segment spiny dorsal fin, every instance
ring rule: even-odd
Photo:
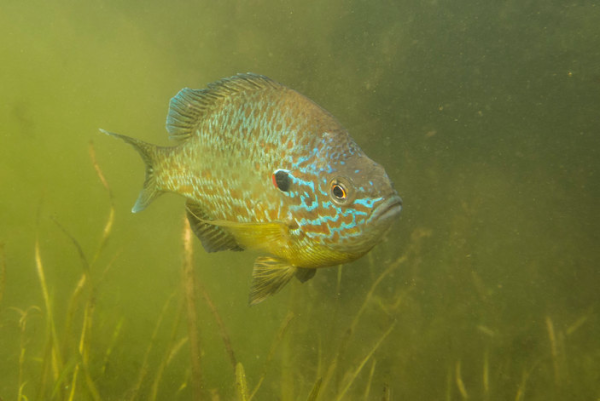
[[[291,265],[287,262],[281,259],[266,256],[257,258],[254,265],[253,276],[250,297],[249,301],[252,306],[263,301],[269,296],[274,294],[281,290],[291,279],[297,273],[297,268]]]
[[[184,140],[192,136],[196,131],[200,121],[224,98],[248,91],[263,90],[269,88],[281,88],[282,86],[276,82],[264,76],[251,73],[246,73],[223,79],[207,85],[207,89],[195,89],[184,88],[177,95],[171,99],[169,110],[167,117],[166,126],[170,139],[180,140]]]
[[[207,252],[214,252],[226,250],[242,251],[244,247],[241,247],[233,236],[222,228],[208,223],[208,217],[197,203],[187,200],[186,207],[187,217],[193,231],[200,240],[203,246]]]

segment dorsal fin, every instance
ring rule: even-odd
[[[248,91],[253,91],[271,88],[279,88],[283,86],[264,76],[251,73],[246,73],[223,79],[207,85],[207,89],[195,89],[184,88],[177,95],[171,99],[166,122],[166,126],[170,139],[180,140],[184,140],[192,136],[197,129],[200,121],[224,98]]]

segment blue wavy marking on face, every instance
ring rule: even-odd
[[[322,189],[321,186],[318,186],[318,191],[324,196],[328,196],[328,192]],[[324,185],[328,184],[327,183],[327,178],[324,178],[323,181]]]
[[[354,203],[363,205],[368,208],[372,209],[375,203],[380,201],[383,200],[383,197],[377,197],[379,198],[367,199],[356,199],[354,202]]]
[[[307,211],[312,211],[317,208],[319,204],[317,200],[313,198],[305,191],[304,194],[300,195],[300,198],[302,205],[298,207],[296,207],[292,208],[297,210],[301,208]],[[307,200],[310,200],[310,204],[307,203]]]
[[[353,214],[353,221],[350,223],[341,223],[339,227],[334,227],[329,230],[333,233],[337,232],[341,235],[339,236],[348,237],[354,237],[362,235],[362,233],[360,232],[347,232],[341,233],[344,231],[355,227],[356,226],[355,217]]]
[[[311,219],[303,218],[298,221],[299,226],[320,226],[329,222],[337,222],[340,217],[345,217],[349,215],[352,217],[352,221],[348,223],[342,223],[337,227],[329,227],[330,234],[319,233],[308,231],[307,235],[312,238],[319,237],[332,237],[337,232],[342,237],[353,237],[360,236],[362,232],[344,232],[364,223],[366,221],[362,219],[357,221],[357,216],[365,216],[368,214],[362,211],[358,211],[354,209],[343,209],[333,204],[329,201],[321,203],[324,208],[333,207],[337,213],[333,216],[326,215]]]
[[[330,201],[322,201],[321,204],[324,209],[327,209],[331,207],[335,209],[337,213],[346,216],[344,215],[352,214],[358,216],[363,215],[367,217],[368,213],[350,208],[344,209],[336,205],[335,205]]]
[[[309,211],[308,212],[315,210],[319,205],[319,203],[315,196],[310,195],[315,193],[315,184],[314,182],[296,177],[291,173],[289,173],[288,177],[291,182],[293,190],[281,192],[283,195],[292,198],[299,197],[301,204],[289,206],[292,212]]]
[[[299,158],[292,164],[292,166],[294,169],[298,169],[300,165],[304,163],[310,159],[310,158],[314,155],[310,154],[306,156],[297,157]]]
[[[289,175],[292,180],[292,184],[296,186],[297,186],[298,190],[295,192],[300,192],[300,186],[306,186],[310,188],[313,193],[314,193],[315,187],[314,182],[305,180],[295,177],[293,175]]]
[[[301,225],[311,225],[318,226],[328,222],[331,221],[335,222],[340,217],[337,215],[333,216],[325,215],[324,216],[320,216],[314,219],[308,219],[304,218],[300,219]]]
[[[308,191],[302,189],[303,186],[311,189],[310,193],[314,193],[315,189],[315,185],[314,182],[295,177],[293,174],[288,172],[288,178],[291,182],[292,186],[295,190],[287,191],[282,192],[282,194],[290,197],[294,197],[298,195],[302,198],[304,196],[299,194],[302,192],[308,196]]]
[[[308,154],[304,156],[300,156],[292,163],[292,167],[295,169],[300,169],[300,165],[306,162],[318,154],[318,149],[313,147],[312,151],[308,152]]]

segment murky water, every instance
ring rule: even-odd
[[[596,400],[600,395],[599,197],[600,151],[600,5],[593,1],[417,2],[316,1],[260,2],[3,2],[0,14],[2,104],[0,110],[0,397],[4,400],[245,400],[462,400]],[[164,123],[169,99],[184,87],[200,88],[217,79],[248,71],[267,75],[307,95],[338,117],[369,156],[384,165],[404,200],[403,214],[385,240],[363,259],[342,268],[324,269],[304,285],[296,282],[264,303],[251,308],[246,304],[254,255],[247,253],[206,254],[196,239],[193,244],[193,271],[183,275],[186,258],[183,243],[183,198],[164,196],[140,215],[129,213],[143,181],[143,165],[131,149],[97,132],[99,127],[167,145]],[[90,141],[113,198],[99,179],[90,156]]]

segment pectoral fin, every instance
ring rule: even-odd
[[[302,268],[298,267],[295,275],[298,280],[302,283],[304,283],[309,280],[313,278],[316,272],[316,269],[312,268]]]
[[[219,220],[211,219],[204,211],[200,205],[188,199],[186,206],[188,219],[195,233],[202,242],[205,249],[209,252],[213,252],[223,250],[241,250],[248,249],[269,250],[275,247],[286,246],[289,241],[289,226],[281,221],[276,221],[260,223],[250,222],[249,223],[224,220]]]
[[[268,249],[273,246],[285,246],[288,241],[289,227],[282,222],[276,221],[265,223],[242,223],[220,220],[211,220],[206,223],[216,226],[224,228],[235,237],[236,241],[245,249]]]
[[[252,283],[250,295],[250,304],[254,305],[264,301],[267,297],[276,293],[288,283],[298,270],[298,268],[291,265],[287,262],[281,259],[270,257],[260,257],[256,259],[254,266]]]
[[[209,222],[206,215],[202,209],[201,206],[194,202],[188,201],[186,205],[187,218],[193,231],[200,240],[203,246],[207,252],[214,252],[226,250],[240,251],[244,249],[231,234],[219,226],[214,225]]]

